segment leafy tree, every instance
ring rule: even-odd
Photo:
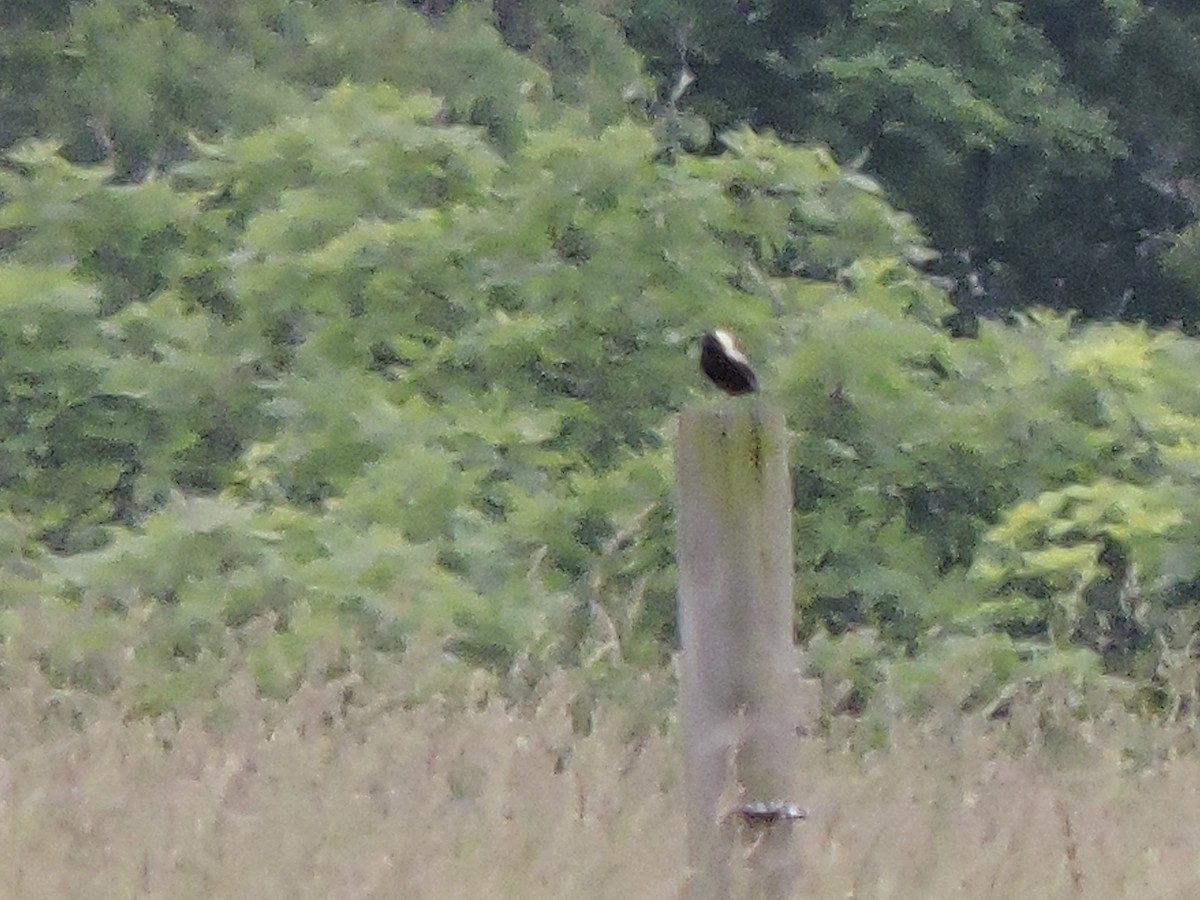
[[[211,567],[138,571],[137,559],[203,560],[216,532],[191,530],[174,491],[216,491],[264,510],[291,510],[288,528],[323,535],[300,543],[312,559],[341,557],[349,536],[384,525],[400,560],[413,548],[446,594],[453,648],[505,672],[524,658],[577,659],[602,628],[626,659],[652,659],[673,631],[664,419],[693,393],[686,340],[720,314],[765,337],[787,308],[778,285],[801,256],[829,269],[867,252],[899,257],[921,253],[920,236],[858,174],[841,172],[822,151],[792,151],[748,133],[732,138],[733,154],[659,163],[651,130],[625,122],[593,137],[593,122],[566,109],[501,157],[490,132],[446,123],[443,103],[425,94],[346,86],[330,92],[310,113],[205,151],[168,180],[121,186],[32,150],[8,184],[13,266],[71,262],[73,278],[91,286],[72,348],[87,348],[92,364],[74,396],[50,395],[33,447],[57,440],[71,466],[108,454],[114,459],[103,477],[68,468],[43,482],[62,496],[79,495],[58,529],[102,528],[116,541],[71,577],[97,609],[162,609],[146,639],[173,646],[180,597],[210,598],[203,617],[187,602],[187,641],[167,656],[185,663],[221,650],[264,616],[289,635],[297,602],[339,620],[366,601],[409,623],[412,599],[393,592],[417,573],[380,556],[370,594],[350,580],[323,596],[304,560],[268,543],[234,537],[254,521],[248,508],[221,520],[221,542],[248,555],[218,555]],[[865,284],[890,278],[913,308],[939,305],[923,279],[883,266],[859,274]],[[44,356],[57,373],[74,371],[56,339]],[[48,474],[33,450],[22,458],[32,484]],[[135,534],[144,529],[184,543],[159,545]],[[235,590],[224,583],[251,569],[259,574]],[[804,221],[820,221],[820,235],[807,234]]]
[[[878,181],[820,147],[798,147],[746,127],[724,131],[718,152],[689,152],[670,116],[618,115],[617,83],[568,55],[550,72],[504,46],[487,13],[469,5],[434,18],[386,4],[164,6],[129,2],[78,11],[71,26],[98,43],[73,77],[95,77],[91,108],[104,101],[101,60],[130,52],[114,22],[133,22],[162,39],[124,88],[172,83],[164,46],[219,60],[208,38],[239,41],[230,56],[268,70],[254,85],[289,84],[276,106],[238,118],[234,86],[199,105],[162,106],[163,131],[146,143],[138,98],[112,96],[136,153],[86,166],[46,141],[20,144],[0,171],[0,300],[11,313],[0,327],[5,417],[0,576],[17,597],[0,614],[5,635],[36,619],[55,626],[29,637],[39,664],[58,683],[105,691],[130,686],[143,713],[184,707],[245,666],[266,694],[285,694],[303,679],[368,674],[382,660],[431,635],[456,659],[497,672],[517,696],[554,665],[585,666],[601,686],[667,655],[675,635],[670,453],[673,412],[705,398],[691,339],[716,321],[736,327],[792,427],[798,558],[797,623],[837,710],[861,713],[893,696],[920,710],[944,665],[965,708],[986,707],[1014,685],[1115,675],[1135,679],[1155,708],[1182,711],[1192,699],[1184,680],[1198,567],[1187,549],[1195,488],[1194,342],[1178,333],[1076,323],[1045,314],[980,327],[974,341],[953,340],[940,323],[953,308],[922,270],[932,255],[913,219],[890,206]],[[942,107],[946,154],[974,145],[1053,149],[1040,163],[1048,186],[1068,159],[1117,153],[1111,126],[1069,90],[1047,89],[1061,120],[1027,123],[1013,98],[955,81],[952,65],[890,58],[851,42],[821,64],[882,92],[909,78],[925,109]],[[1037,60],[1025,88],[1056,71],[1050,50],[1029,24],[1000,9],[975,37]],[[599,18],[564,10],[559,31],[529,27],[530,49],[610,35]],[[868,4],[851,12],[887,34],[899,9]],[[131,173],[130,160],[175,142],[154,172]],[[1000,90],[999,59],[978,78]],[[359,54],[387,39],[405,53]],[[1172,252],[1186,275],[1188,243]]]
[[[1179,105],[1195,75],[1190,45],[1198,23],[1193,13],[1129,2],[1098,4],[1051,0],[1023,4],[876,0],[724,4],[672,0],[632,5],[624,20],[631,40],[644,53],[665,94],[686,70],[696,79],[681,101],[722,130],[741,122],[774,129],[791,140],[826,142],[844,160],[859,159],[893,191],[899,205],[913,212],[943,256],[936,269],[955,280],[961,328],[976,316],[1034,304],[1079,309],[1089,316],[1193,320],[1191,300],[1158,264],[1171,234],[1195,219],[1194,206],[1181,191],[1195,167],[1183,148],[1193,142],[1192,112]]]

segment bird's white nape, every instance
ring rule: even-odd
[[[714,329],[711,333],[721,346],[721,348],[727,357],[737,362],[745,365],[749,364],[747,358],[738,345],[736,340],[731,333],[723,329]]]

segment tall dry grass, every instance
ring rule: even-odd
[[[260,700],[244,685],[228,689],[216,714],[179,723],[124,721],[114,708],[55,692],[31,675],[10,682],[0,699],[0,897],[9,898],[523,898],[675,898],[684,883],[679,753],[673,733],[630,741],[631,725],[618,710],[601,715],[591,736],[574,738],[568,724],[567,691],[551,692],[536,711],[519,715],[480,694],[452,703],[434,700],[407,707],[382,696],[349,698],[339,686],[307,690],[283,705]],[[1049,731],[1013,750],[1010,728],[945,718],[930,726],[896,726],[890,749],[859,757],[831,738],[798,738],[797,752],[812,818],[794,828],[795,846],[806,862],[805,896],[820,898],[1194,898],[1200,896],[1200,758],[1161,751],[1168,743],[1128,721],[1080,735],[1069,753],[1054,749]]]

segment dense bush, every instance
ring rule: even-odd
[[[104,166],[68,162],[58,143],[22,143],[0,172],[0,355],[7,437],[0,455],[6,592],[0,630],[59,683],[101,690],[132,682],[141,712],[176,708],[250,666],[264,694],[288,694],[301,680],[370,673],[375,660],[432,638],[455,660],[497,672],[516,693],[556,666],[584,666],[601,684],[667,657],[675,639],[670,457],[673,412],[705,399],[692,338],[715,322],[735,326],[794,430],[798,636],[813,641],[812,667],[831,687],[830,708],[856,712],[896,699],[917,710],[941,677],[966,708],[983,708],[1053,677],[1081,685],[1105,675],[1130,677],[1153,708],[1182,712],[1197,689],[1190,664],[1200,563],[1192,530],[1200,408],[1190,389],[1197,345],[1179,334],[1036,315],[954,340],[941,324],[952,307],[921,270],[931,255],[912,220],[890,207],[877,183],[818,147],[799,148],[745,129],[724,134],[722,154],[689,154],[658,121],[565,103],[552,78],[506,47],[472,9],[432,26],[417,14],[373,5],[367,20],[417,55],[370,63],[319,41],[292,65],[330,81],[311,102],[288,93],[244,135],[178,135],[187,147],[150,177],[133,177],[117,156]],[[412,62],[443,51],[464,55],[447,70]],[[359,33],[348,18],[333,33]]]

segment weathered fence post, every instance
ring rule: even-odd
[[[676,497],[681,644],[681,710],[690,869],[688,900],[723,900],[738,895],[771,900],[794,896],[801,866],[793,829],[788,821],[755,828],[739,826],[738,807],[748,803],[792,800],[796,736],[788,693],[796,660],[793,643],[791,496],[785,420],[781,412],[762,400],[732,402],[721,407],[687,410],[681,415],[676,450]]]

